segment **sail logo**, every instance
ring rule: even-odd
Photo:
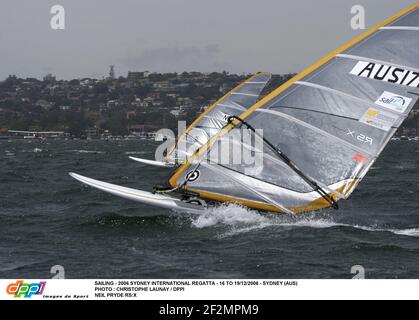
[[[190,182],[194,182],[198,180],[200,176],[200,171],[198,170],[193,170],[195,171],[188,172],[186,176],[186,181]]]
[[[400,113],[404,113],[411,103],[413,99],[399,95],[389,92],[385,91],[379,98],[375,103],[381,106],[392,110]]]
[[[228,123],[230,118],[231,118],[231,115],[223,113],[224,112],[219,112],[221,116],[221,121]]]
[[[361,134],[357,134],[356,131],[355,131],[348,129],[347,136],[349,136],[363,143],[364,143],[368,144],[373,145],[374,141],[373,138],[369,137],[364,134],[360,133]]]
[[[399,117],[393,113],[388,112],[375,109],[376,108],[369,108],[359,121],[362,123],[375,127],[382,130],[387,131],[391,130],[392,128],[399,119]]]
[[[359,61],[351,71],[350,74],[365,78],[373,79],[385,82],[406,86],[410,87],[419,88],[419,72],[417,72],[399,67],[380,64],[371,62]]]
[[[8,285],[6,290],[7,294],[12,295],[16,298],[20,298],[22,297],[26,298],[30,298],[34,295],[42,295],[44,291],[46,284],[45,280],[38,283],[26,283],[22,280],[19,280],[14,283],[12,283]]]

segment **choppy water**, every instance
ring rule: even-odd
[[[350,270],[353,265],[364,265],[367,278],[419,278],[419,142],[392,142],[349,201],[342,203],[340,211],[331,210],[298,216],[266,216],[232,205],[209,210],[200,216],[167,215],[167,211],[145,206],[114,197],[84,186],[69,177],[67,173],[71,171],[121,185],[147,190],[170,173],[165,169],[148,167],[129,160],[128,154],[152,159],[157,143],[144,141],[46,141],[2,141],[0,147],[0,278],[48,278],[51,266],[58,264],[64,266],[67,278],[351,278]],[[152,213],[153,217],[140,217]]]

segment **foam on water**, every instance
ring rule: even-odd
[[[226,205],[215,208],[211,208],[207,210],[202,214],[193,219],[192,226],[199,228],[203,228],[210,227],[216,225],[238,226],[239,225],[250,225],[270,223],[270,219],[266,216],[261,215],[254,211],[249,210],[243,207],[233,204]]]
[[[395,234],[414,237],[419,237],[419,228],[411,228],[413,229],[408,229],[397,230],[395,229],[389,231]]]
[[[70,150],[70,152],[78,153],[83,154],[103,154],[106,152],[102,151],[88,150]]]
[[[263,215],[255,211],[233,204],[229,204],[216,208],[207,209],[203,214],[192,218],[192,226],[201,229],[216,226],[224,226],[229,228],[229,231],[219,236],[223,238],[270,227],[299,228],[327,229],[337,227],[350,228],[370,232],[389,232],[397,235],[415,237],[419,237],[419,228],[402,229],[388,228],[382,228],[375,226],[365,226],[353,224],[340,223],[335,221],[332,216],[320,216],[316,213],[311,214],[297,215],[293,216],[289,215]]]

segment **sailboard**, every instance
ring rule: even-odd
[[[225,95],[192,123],[168,153],[165,160],[169,164],[175,164],[175,170],[168,180],[168,186],[157,190],[160,196],[167,198],[181,197],[183,202],[193,197],[203,207],[220,203],[236,203],[256,210],[281,213],[299,213],[318,210],[330,207],[339,208],[338,202],[349,197],[363,179],[414,106],[419,103],[419,4],[418,2],[334,51],[261,99],[260,94],[272,76],[267,73],[258,73]],[[220,163],[214,160],[227,140],[262,155],[262,166],[253,172],[243,163]],[[262,143],[259,149],[245,145],[237,134],[237,129],[249,132],[254,140],[259,139]],[[147,201],[130,197],[130,199],[163,207],[163,200]],[[89,180],[77,179],[88,184]],[[258,130],[263,130],[263,135],[258,134]],[[89,183],[94,187],[102,187]],[[149,164],[158,164],[140,161]]]
[[[198,213],[205,209],[202,205],[194,203],[193,201],[188,202],[180,200],[176,198],[130,188],[120,186],[93,179],[74,173],[69,173],[71,177],[87,185],[100,190],[120,197],[149,205],[168,209],[176,211],[192,213]]]

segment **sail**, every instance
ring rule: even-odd
[[[271,78],[271,73],[258,73],[245,81],[229,92],[214,104],[209,109],[193,122],[189,128],[183,133],[182,133],[175,146],[168,154],[166,158],[167,162],[182,162],[186,161],[187,157],[193,155],[199,148],[203,146],[213,137],[218,134],[223,127],[227,124],[228,117],[234,115],[239,116],[254,104],[258,100],[259,96]]]
[[[327,192],[328,196],[336,201],[348,197],[366,174],[419,99],[419,2],[338,49],[292,79],[239,115],[240,120],[227,125],[214,137],[196,151],[193,157],[176,171],[169,181],[172,186],[185,185],[187,190],[195,192],[206,199],[239,203],[256,209],[280,212],[306,212],[328,207],[333,203],[319,193],[319,189]],[[262,154],[262,169],[251,173],[244,164],[221,164],[214,161],[202,161],[203,157],[211,153],[225,141],[236,140],[241,143],[235,128],[243,125],[243,120],[252,128],[263,129],[263,138],[269,142],[256,151]],[[270,145],[278,148],[287,157],[281,158]]]

